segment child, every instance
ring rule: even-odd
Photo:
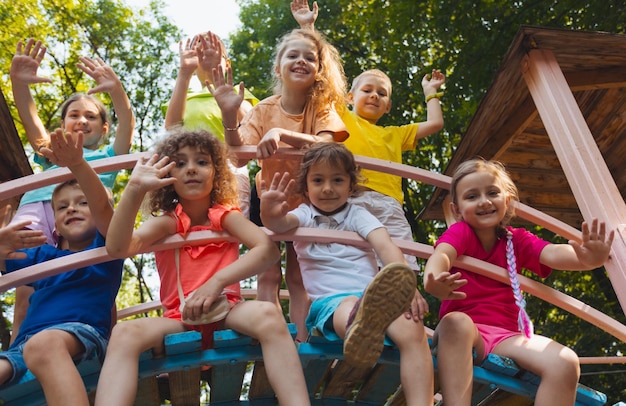
[[[8,351],[0,353],[0,383],[16,382],[25,374],[27,367],[40,382],[48,405],[90,405],[81,376],[74,364],[96,356],[103,359],[112,324],[112,311],[121,281],[123,261],[115,260],[105,263],[92,265],[39,280],[33,283],[34,291],[30,298],[30,305],[17,336]],[[56,229],[59,236],[67,245],[69,249],[60,249],[48,244],[26,250],[24,259],[6,261],[6,270],[10,272],[52,259],[61,258],[76,252],[104,246],[104,241],[113,212],[113,208],[109,194],[83,156],[83,133],[78,131],[76,139],[57,130],[50,137],[51,149],[44,148],[40,151],[57,165],[68,167],[77,179],[62,183],[53,190],[52,199]],[[42,234],[41,230],[29,232]],[[16,223],[14,230],[23,223]]]
[[[202,332],[204,348],[212,347],[213,333],[217,328],[229,328],[258,339],[261,345],[270,382],[282,405],[309,405],[309,399],[300,361],[282,314],[272,303],[241,300],[239,281],[275,263],[279,255],[273,243],[265,233],[244,217],[233,204],[237,198],[233,176],[227,165],[226,146],[216,137],[205,131],[184,131],[179,129],[170,133],[157,145],[155,156],[140,160],[135,167],[112,220],[110,231],[117,238],[107,241],[107,250],[113,257],[124,258],[143,251],[162,238],[175,234],[185,235],[189,232],[199,230],[227,231],[250,249],[239,258],[238,243],[220,242],[155,252],[157,269],[161,280],[161,301],[165,309],[164,317],[136,319],[116,324],[97,387],[96,405],[132,405],[136,394],[139,355],[150,348],[156,354],[163,354],[165,335],[195,329]],[[180,321],[184,319],[197,320],[224,291],[232,307],[222,322],[193,326]],[[147,220],[135,231],[133,224],[145,194],[150,193],[150,208],[153,213],[163,213]],[[177,285],[180,281],[186,298],[184,310],[180,311],[180,302]]]
[[[437,91],[445,82],[445,75],[434,69],[431,75],[425,75],[421,83],[425,97],[427,108],[427,121],[396,126],[381,126],[376,124],[385,114],[390,112],[392,88],[391,80],[385,73],[377,69],[371,69],[363,72],[353,80],[351,88],[347,95],[348,103],[353,106],[352,110],[338,109],[351,137],[344,141],[348,149],[356,155],[369,157],[391,162],[402,163],[402,152],[415,150],[418,140],[441,130],[444,123],[439,98],[443,95]],[[352,199],[352,203],[362,206],[372,213],[384,224],[392,238],[413,241],[412,230],[406,218],[403,208],[404,197],[401,177],[376,171],[364,169],[362,173],[367,182],[361,184],[365,191],[359,196]],[[317,4],[313,3],[313,10],[309,10],[307,0],[293,0],[291,5],[292,14],[302,28],[312,28],[317,16]],[[418,269],[416,258],[410,255],[404,255],[412,269]]]
[[[434,253],[427,262],[425,270],[425,287],[427,291],[442,300],[439,323],[435,330],[434,343],[438,346],[437,360],[443,398],[446,404],[470,405],[472,391],[472,349],[476,350],[476,362],[480,363],[490,352],[511,358],[523,368],[539,376],[541,380],[535,399],[535,405],[574,405],[580,371],[577,355],[570,349],[548,338],[532,334],[532,326],[524,310],[525,303],[519,288],[517,272],[524,267],[544,278],[550,274],[552,268],[567,270],[586,270],[601,266],[607,260],[614,235],[612,230],[606,239],[605,224],[594,219],[590,228],[586,222],[582,227],[582,243],[571,241],[567,244],[552,244],[539,238],[522,228],[515,229],[507,225],[514,214],[513,201],[518,199],[516,187],[502,164],[496,161],[474,159],[462,163],[456,170],[451,183],[451,209],[458,222],[450,226],[437,242]],[[508,285],[451,265],[461,255],[471,256],[508,269],[512,288]],[[518,316],[523,330],[518,329]]]
[[[300,227],[309,227],[356,232],[373,246],[373,250],[335,243],[325,244],[302,241],[294,242],[306,291],[313,301],[306,322],[308,328],[317,330],[330,339],[344,339],[344,360],[357,367],[371,367],[378,361],[386,334],[400,349],[401,381],[408,405],[432,405],[433,383],[433,366],[425,330],[422,320],[427,308],[426,303],[417,290],[415,273],[405,263],[402,253],[392,242],[386,230],[376,218],[360,206],[352,205],[347,199],[357,191],[358,170],[352,154],[342,144],[320,143],[312,146],[304,155],[301,168],[296,181],[288,179],[288,174],[276,174],[267,190],[264,186],[261,198],[261,216],[268,229],[281,233]],[[309,201],[290,211],[287,196],[294,187]],[[374,253],[378,255],[386,266],[379,273]]]
[[[96,81],[96,86],[86,94],[76,93],[69,97],[61,107],[61,128],[75,139],[79,131],[83,133],[84,141],[83,157],[89,161],[128,153],[130,146],[135,121],[129,100],[119,79],[112,69],[100,59],[93,60],[87,57],[81,57],[78,67]],[[37,71],[47,51],[41,42],[31,38],[25,43],[18,41],[16,53],[12,60],[10,73],[15,104],[29,141],[36,154],[34,160],[46,170],[57,168],[41,155],[42,148],[50,146],[50,138],[38,113],[29,88],[29,84],[42,83],[51,83],[50,79],[37,76]],[[55,185],[52,185],[27,192],[22,196],[19,207],[11,224],[30,220],[28,228],[34,230],[42,230],[49,245],[57,246],[57,239],[54,234],[54,216],[51,204],[51,195]],[[114,144],[101,149],[99,147],[109,130],[108,115],[103,103],[91,94],[105,92],[110,94],[118,121]],[[27,286],[17,287],[12,340],[16,337],[28,307],[28,298],[33,290]],[[113,189],[117,171],[100,174],[99,177],[106,187]]]
[[[228,79],[226,83],[221,67],[214,71],[214,89],[210,88],[222,110],[227,144],[235,146],[246,145],[256,145],[259,164],[262,168],[256,176],[257,189],[252,191],[251,206],[251,219],[261,226],[260,219],[254,219],[255,195],[261,180],[269,184],[275,172],[286,172],[294,176],[299,166],[298,160],[286,160],[271,158],[279,147],[292,147],[299,148],[316,142],[343,141],[349,136],[343,123],[332,107],[342,103],[345,90],[345,79],[337,50],[328,43],[319,32],[312,30],[298,30],[286,34],[277,46],[273,73],[275,84],[274,95],[265,99],[258,104],[239,122],[237,118],[237,109],[243,98],[244,86],[241,82],[238,95],[233,89],[231,69],[227,67]],[[297,262],[291,244],[287,244],[286,267],[285,277],[290,295],[290,318],[298,326],[297,340],[306,341],[304,319],[308,311],[309,301],[303,288]],[[274,266],[258,276],[258,299],[278,302],[277,295],[282,277],[279,266]],[[295,208],[300,202],[299,197],[295,196],[288,201],[291,209]]]
[[[212,84],[212,70],[220,66],[225,70],[230,64],[225,46],[218,36],[210,31],[196,35],[192,40],[187,39],[183,48],[183,42],[179,43],[180,67],[171,99],[166,107],[165,122],[165,128],[169,129],[177,125],[182,125],[188,129],[203,129],[212,133],[222,140],[224,139],[224,131],[221,112],[212,94],[207,90],[206,83]],[[250,182],[247,166],[238,168],[232,165],[231,169],[235,174],[238,183],[239,199],[239,206],[245,216],[249,218]],[[245,97],[237,113],[239,121],[258,101],[249,91],[245,90]],[[195,72],[203,88],[197,92],[188,92],[191,79]]]

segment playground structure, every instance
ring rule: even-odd
[[[623,158],[626,154],[626,121],[624,117],[626,95],[626,36],[620,35],[522,27],[446,170],[448,174],[463,160],[476,155],[505,162],[520,189],[522,203],[517,206],[517,217],[568,238],[577,239],[580,233],[577,229],[582,220],[597,217],[616,230],[616,236],[606,269],[622,309],[626,309],[626,175]],[[200,351],[197,333],[167,337],[168,356],[162,359],[142,358],[140,372],[142,383],[137,404],[158,404],[156,374],[169,372],[172,403],[177,404],[197,404],[199,396],[200,365],[211,365],[211,404],[276,404],[264,373],[259,347],[247,338],[227,331],[217,334],[215,350]],[[359,371],[342,363],[341,345],[314,337],[310,342],[300,344],[299,351],[314,404],[346,404],[347,400],[363,404],[403,404],[399,384],[397,350],[387,347],[375,369]],[[532,404],[537,379],[518,369],[506,359],[496,358],[475,369],[475,404],[504,405]],[[573,298],[522,276],[520,280],[524,291],[563,309],[597,326],[622,342],[626,341],[626,326]],[[445,191],[449,186],[449,176],[407,166],[357,156],[357,160],[363,167],[387,172],[438,187],[422,216],[426,219],[451,220],[445,209]],[[0,278],[0,291],[68,270],[79,264],[100,262],[110,259],[102,248],[72,255],[73,259],[40,264]],[[22,167],[21,177],[10,175],[0,187],[0,201],[13,202],[24,191],[70,178],[69,171],[62,169],[24,177],[31,167],[6,162],[3,172]],[[7,404],[40,404],[44,400],[32,378],[10,388],[0,389],[0,397]],[[342,242],[359,245],[367,244],[353,233],[322,234],[319,230],[301,229],[292,234],[270,235],[278,241],[299,239]],[[468,258],[460,258],[460,266],[508,283],[506,270]],[[191,235],[184,241],[178,237],[169,238],[150,249],[154,250],[230,237],[204,232]],[[139,154],[95,161],[92,165],[99,172],[132,167]],[[607,401],[602,395],[588,388],[580,387],[577,405],[601,405]],[[426,259],[433,248],[418,242],[396,241],[403,251]],[[99,365],[87,362],[81,369],[87,388],[94,389]],[[245,370],[251,361],[254,365],[247,401],[239,401]],[[120,319],[158,307],[158,302],[120,310]],[[586,363],[626,363],[624,357],[595,357],[581,360]],[[233,151],[241,158],[254,158],[254,147],[242,147]],[[282,158],[297,158],[299,151],[280,150]],[[16,145],[13,140],[2,144],[2,156],[6,156],[5,145]]]

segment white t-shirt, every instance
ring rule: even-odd
[[[377,272],[378,268],[373,250],[337,243],[313,243],[306,241],[294,241],[293,245],[297,255],[305,289],[312,300],[340,293],[363,291]],[[365,239],[371,231],[384,226],[376,218],[365,209],[359,206],[348,204],[344,210],[331,216],[322,215],[311,205],[303,203],[295,209],[289,212],[298,218],[300,227],[304,227],[355,232]]]

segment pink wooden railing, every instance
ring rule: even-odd
[[[569,312],[584,320],[589,322],[622,341],[626,341],[626,326],[603,313],[572,297],[526,277],[520,275],[520,283],[526,292]],[[75,253],[70,256],[42,263],[0,277],[0,292],[46,277],[58,274],[77,267],[111,260],[104,247],[92,250]],[[398,164],[365,157],[357,156],[356,160],[363,168],[382,171],[448,189],[450,184],[450,178],[444,175],[405,165]],[[32,189],[72,178],[69,170],[63,168],[32,175],[0,184],[0,201]],[[335,231],[330,235],[322,230],[301,228],[291,233],[277,234],[265,230],[274,241],[299,240],[322,242],[336,242],[367,247],[368,243],[355,233],[342,231]],[[518,216],[569,239],[580,239],[580,231],[575,229],[564,223],[523,204],[517,204],[516,211]],[[184,239],[178,235],[169,237],[147,249],[146,252],[172,248],[187,244],[199,244],[212,240],[233,239],[228,234],[204,231],[192,233]],[[509,279],[505,269],[473,258],[460,257],[455,265],[509,284]],[[148,153],[126,155],[89,162],[97,172],[131,168],[140,157],[150,156]],[[397,245],[406,253],[422,258],[428,258],[434,249],[430,245],[412,241],[394,240]],[[157,300],[118,310],[118,318],[121,319],[156,309],[161,305]],[[626,357],[582,357],[580,363],[626,363]],[[238,157],[244,159],[253,159],[255,155],[255,147],[232,148]],[[302,152],[292,149],[280,149],[276,157],[291,159],[299,158]],[[251,290],[244,290],[244,296],[254,297],[255,292]],[[288,292],[282,291],[282,298],[288,298]]]

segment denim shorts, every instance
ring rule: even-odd
[[[82,343],[85,348],[84,352],[75,356],[73,360],[77,364],[85,360],[92,359],[95,355],[103,363],[108,341],[95,328],[87,324],[76,322],[69,322],[52,326],[42,330],[61,330],[72,334]],[[6,359],[11,365],[13,369],[13,376],[5,383],[10,383],[19,381],[28,369],[24,361],[23,352],[26,342],[32,337],[37,334],[25,336],[19,343],[15,343],[10,347],[8,351],[0,352],[0,359]]]
[[[362,297],[363,293],[362,291],[359,292],[353,292],[337,294],[321,298],[312,302],[306,321],[306,325],[307,329],[311,335],[321,335],[329,341],[340,341],[342,340],[336,333],[333,326],[333,316],[337,308],[346,297],[353,296],[358,298]],[[392,341],[387,337],[385,337],[385,345],[390,346],[394,345]]]

